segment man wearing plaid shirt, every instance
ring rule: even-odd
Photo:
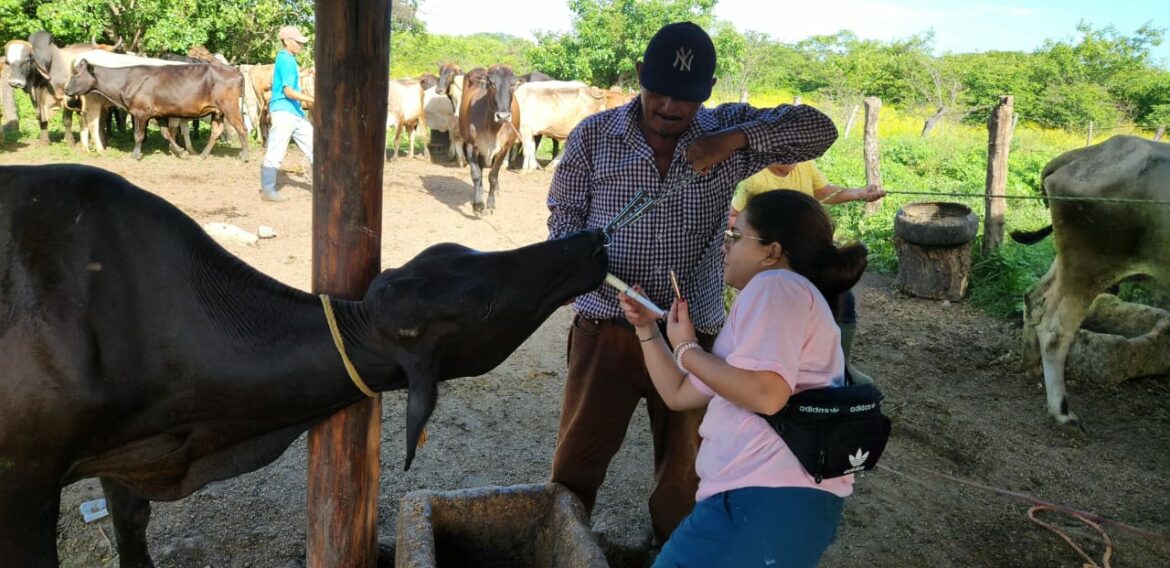
[[[811,107],[783,105],[772,109],[757,109],[745,104],[724,104],[713,110],[701,108],[714,86],[715,52],[709,36],[697,25],[685,22],[666,25],[652,38],[637,69],[642,88],[640,96],[624,106],[596,114],[579,124],[569,137],[548,196],[550,238],[558,238],[582,229],[605,227],[641,189],[661,198],[642,218],[614,233],[608,251],[610,271],[625,282],[641,285],[656,305],[669,307],[674,295],[669,274],[675,272],[703,347],[709,350],[723,322],[721,237],[735,184],[774,162],[796,163],[820,157],[838,137],[831,119]],[[661,544],[693,507],[698,481],[694,468],[702,410],[674,413],[660,399],[645,368],[637,336],[621,314],[615,290],[605,286],[573,300],[576,315],[569,334],[568,373],[551,479],[576,492],[591,513],[610,461],[620,448],[638,400],[646,398],[654,446],[656,486],[648,502],[655,536]]]

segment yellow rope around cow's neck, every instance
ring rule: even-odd
[[[319,294],[330,332],[337,350],[340,355],[349,377],[356,387],[365,395],[372,398],[377,395],[363,380],[347,355],[340,332],[337,326],[329,296],[325,294]]]

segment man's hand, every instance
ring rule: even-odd
[[[746,147],[747,143],[746,135],[739,128],[734,128],[704,135],[698,138],[687,148],[686,157],[696,172],[707,173],[711,168],[727,159],[735,151]]]

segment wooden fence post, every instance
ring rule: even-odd
[[[1088,146],[1092,144],[1094,129],[1094,125],[1093,121],[1089,121],[1085,146]]]
[[[863,100],[865,109],[865,119],[863,153],[865,165],[867,185],[873,185],[879,187],[883,187],[880,170],[880,153],[878,141],[877,123],[882,101],[877,97],[867,97]],[[867,203],[865,207],[865,214],[869,215],[881,208],[883,198],[875,201]]]
[[[1153,138],[1154,141],[1160,141],[1165,133],[1166,127],[1165,125],[1160,125],[1157,129]]]
[[[385,160],[385,129],[369,125],[385,125],[387,107],[391,3],[383,0],[338,0],[316,3],[316,104],[314,111],[312,290],[343,299],[361,299],[380,270],[383,168]],[[344,409],[310,430],[308,444],[307,516],[306,551],[308,568],[374,568],[377,563],[377,536],[381,403],[380,395]]]
[[[1008,155],[1013,127],[1013,95],[1000,96],[1000,101],[993,112],[988,124],[989,137],[985,199],[984,233],[981,253],[989,255],[1000,246],[1004,237],[1004,214],[1006,207],[1005,199],[1001,197],[1005,195]]]
[[[10,67],[6,64],[0,64],[0,112],[2,112],[3,120],[0,124],[0,141],[4,140],[9,132],[19,132],[19,122],[16,105],[15,92],[9,83],[10,71]]]
[[[854,104],[847,119],[846,125],[843,133],[842,138],[848,138],[849,135],[854,125],[856,116],[859,109],[859,104]]]
[[[792,104],[795,105],[799,105],[803,104],[802,101],[802,96],[800,95],[796,95]]]

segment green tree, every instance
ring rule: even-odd
[[[121,43],[126,50],[151,55],[167,52],[185,53],[192,45],[204,45],[214,52],[221,52],[232,61],[253,62],[269,60],[278,48],[273,32],[281,26],[288,24],[297,25],[307,31],[311,30],[313,19],[313,0],[55,0],[50,1],[26,1],[24,14],[31,6],[38,28],[51,32],[59,44],[86,42]],[[6,17],[3,26],[13,25]],[[15,0],[0,0],[11,3]]]
[[[647,44],[655,32],[668,22],[691,21],[707,29],[713,24],[712,12],[717,0],[570,0],[569,7],[573,15],[570,33],[538,33],[536,46],[528,52],[527,58],[532,67],[562,79],[578,79],[593,85],[608,86],[614,85],[635,86],[637,82],[635,63],[641,59]]]

